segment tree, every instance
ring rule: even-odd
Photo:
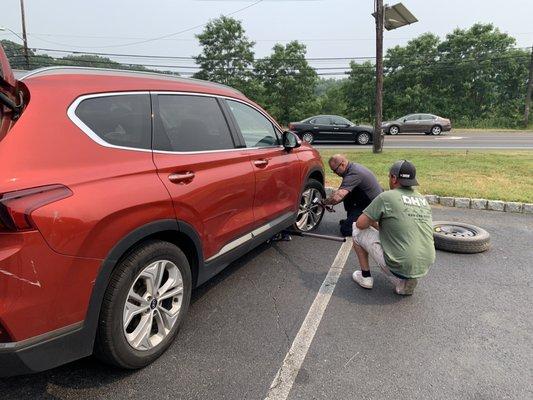
[[[284,46],[280,44],[274,45],[272,55],[256,62],[255,70],[257,78],[264,88],[263,97],[260,101],[279,122],[286,125],[291,121],[299,120],[316,112],[318,108],[318,103],[314,92],[317,81],[317,74],[309,65],[305,58],[306,54],[306,46],[296,41],[292,41]]]
[[[0,43],[3,47],[12,69],[16,69],[25,70],[27,67],[23,46],[12,41],[8,40],[1,40]],[[28,49],[29,69],[36,69],[42,67],[51,66],[55,65],[55,59],[47,55],[38,55],[30,49]]]
[[[361,64],[352,61],[350,64],[350,71],[348,79],[344,82],[343,90],[347,107],[347,113],[350,119],[356,122],[372,123],[374,117],[375,103],[375,67],[369,60]]]
[[[200,67],[200,71],[193,75],[196,78],[217,82],[233,87],[246,93],[250,89],[252,77],[252,69],[254,58],[253,47],[255,43],[247,38],[240,21],[222,15],[220,18],[210,21],[201,34],[196,35],[202,47],[202,53],[195,57],[196,62]]]

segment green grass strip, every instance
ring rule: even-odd
[[[400,159],[407,159],[413,162],[417,169],[417,178],[420,184],[419,191],[424,194],[433,194],[441,196],[447,196],[477,198],[533,203],[533,151],[433,150],[385,150],[380,154],[373,154],[369,148],[348,151],[323,149],[319,150],[325,164],[326,176],[326,184],[337,188],[341,180],[327,166],[328,157],[336,153],[344,154],[352,161],[362,164],[374,172],[384,188],[388,188],[388,169],[393,162]]]

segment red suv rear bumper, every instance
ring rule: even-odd
[[[70,343],[72,336],[79,336],[86,316],[96,276],[102,264],[102,260],[66,256],[57,253],[50,249],[38,231],[18,233],[0,233],[0,376],[12,375],[42,370],[61,363],[54,362],[64,358],[63,351],[78,354],[78,349],[85,353],[82,344],[77,342],[77,347]],[[67,359],[74,359],[80,356],[70,358],[67,353]],[[92,341],[90,347],[89,355],[92,350]]]

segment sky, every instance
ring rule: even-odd
[[[173,57],[189,57],[199,54],[200,50],[195,34],[200,33],[207,22],[222,15],[229,15],[241,21],[248,37],[257,43],[254,48],[256,57],[268,56],[274,44],[297,40],[307,45],[307,58],[338,58],[371,57],[375,55],[375,24],[372,16],[374,0],[121,0],[24,0],[29,48]],[[518,47],[533,46],[533,0],[402,0],[403,4],[418,18],[418,22],[384,34],[384,49],[398,45],[405,45],[408,40],[426,32],[433,32],[442,38],[456,28],[467,28],[476,22],[491,23],[516,38]],[[3,0],[0,15],[0,26],[10,29],[21,35],[20,0]],[[192,71],[193,60],[182,59],[142,59],[130,57],[110,57],[117,60],[139,63],[182,66],[181,71]],[[314,60],[310,63],[316,67],[346,67],[350,60]],[[0,31],[0,39],[8,39],[21,43],[21,40],[8,31]],[[45,51],[56,58],[67,53]]]

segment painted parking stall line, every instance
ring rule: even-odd
[[[336,285],[348,258],[352,246],[352,242],[349,238],[340,248],[329,270],[327,275],[318,292],[308,312],[306,317],[287,354],[271,385],[265,400],[283,400],[287,399],[289,394],[319,326],[321,320],[333,293]]]

